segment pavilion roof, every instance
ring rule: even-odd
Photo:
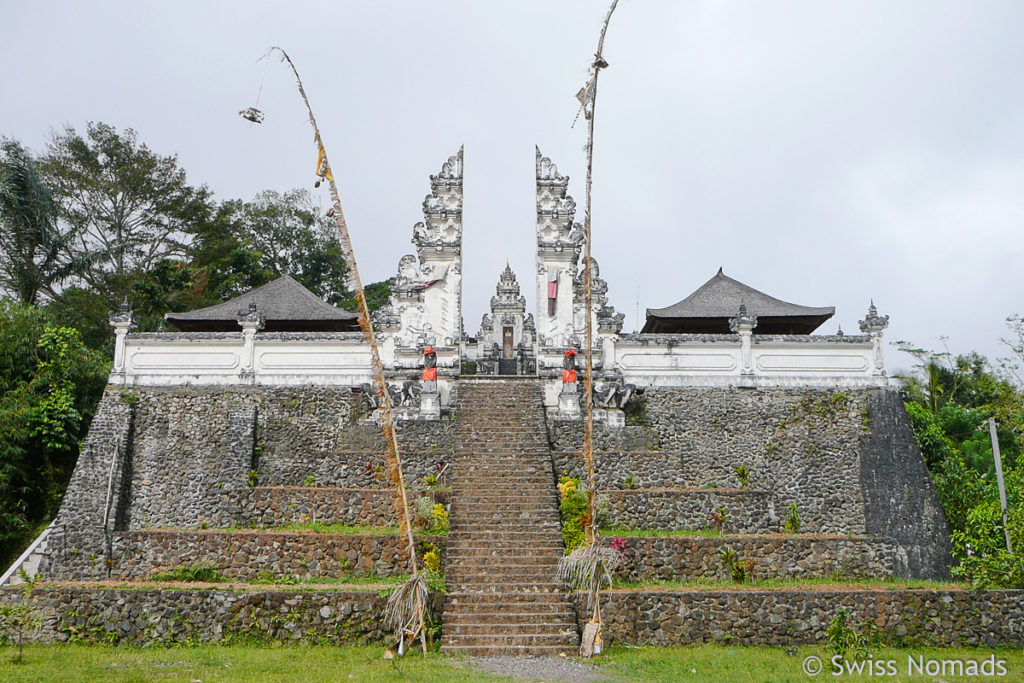
[[[674,305],[663,308],[647,309],[647,320],[643,332],[728,332],[728,319],[736,316],[741,304],[745,306],[748,313],[758,317],[759,323],[756,333],[808,334],[834,315],[835,307],[811,307],[790,303],[773,297],[728,276],[720,268],[714,276],[691,294]]]
[[[358,315],[327,303],[318,297],[290,276],[285,275],[271,282],[225,302],[190,312],[166,314],[164,319],[182,331],[240,331],[238,318],[247,312],[251,303],[255,302],[258,313],[263,317],[267,330],[312,331],[328,330],[345,331],[357,329]]]

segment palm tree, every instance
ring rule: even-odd
[[[60,233],[57,221],[58,208],[49,189],[43,181],[33,158],[18,141],[4,140],[0,142],[0,285],[23,303],[36,304],[41,292],[52,297],[56,295],[55,287],[82,269],[82,262],[65,257],[72,233]]]

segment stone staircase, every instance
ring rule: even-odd
[[[480,378],[460,380],[455,462],[453,466],[451,519],[446,566],[447,599],[445,604],[442,651],[478,656],[576,654],[579,638],[575,614],[567,587],[556,579],[557,562],[564,552],[558,513],[558,501],[547,440],[541,387],[535,379]]]

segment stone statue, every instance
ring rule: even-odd
[[[594,395],[594,401],[597,406],[604,408],[612,408],[623,409],[633,395],[637,390],[637,386],[620,381],[605,381],[600,388],[595,388]]]
[[[393,406],[400,407],[405,407],[418,405],[421,391],[419,384],[416,380],[405,380],[399,385],[388,385],[388,389],[391,400]]]

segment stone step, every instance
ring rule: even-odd
[[[452,529],[460,532],[474,530],[499,530],[503,529],[518,530],[527,530],[539,528],[560,528],[558,516],[551,511],[541,510],[520,510],[496,509],[489,511],[480,510],[473,513],[459,508],[453,508],[451,524]]]
[[[489,606],[481,603],[479,611],[466,611],[456,614],[449,614],[445,616],[444,627],[454,626],[484,624],[528,625],[546,623],[576,625],[576,613],[570,609],[557,609],[553,608],[549,611],[524,611],[520,612],[504,610],[483,611]]]
[[[549,531],[549,538],[553,541],[561,536],[561,531],[557,520],[553,518],[547,519],[524,519],[513,518],[504,512],[491,517],[479,516],[478,521],[474,522],[470,521],[464,526],[460,524],[458,529],[461,536],[474,531],[494,531],[504,533],[521,533]]]
[[[538,553],[533,554],[508,556],[497,554],[493,555],[493,560],[489,561],[486,566],[509,565],[555,567],[562,556],[553,553],[546,555]],[[447,569],[463,566],[471,566],[479,561],[478,557],[458,552],[449,548],[446,557],[447,561],[446,565]]]
[[[494,594],[515,593],[556,594],[567,598],[568,594],[566,584],[553,580],[545,582],[511,582],[498,584],[486,580],[478,582],[465,581],[451,584],[451,590],[466,593]]]
[[[457,567],[446,567],[446,582],[453,586],[464,586],[469,584],[488,583],[503,585],[510,583],[540,582],[557,581],[557,565],[504,565],[494,564],[482,570],[466,565],[461,565]]]
[[[452,623],[446,622],[443,627],[444,638],[453,636],[532,635],[542,636],[547,635],[565,635],[576,634],[578,628],[575,619],[571,620],[546,622],[542,619],[532,623],[514,623],[503,620],[500,615],[495,615],[495,621],[487,621]]]
[[[509,591],[496,593],[466,592],[453,587],[446,595],[446,610],[453,607],[457,608],[463,612],[484,611],[491,610],[497,612],[520,612],[529,611],[546,612],[562,610],[572,610],[573,606],[569,600],[570,595],[568,591],[563,593],[533,592],[526,593]]]
[[[520,493],[512,491],[497,491],[492,493],[463,494],[452,504],[475,505],[500,504],[511,502],[521,502],[525,504],[547,504],[557,505],[558,497],[555,493],[525,492]]]
[[[558,646],[569,647],[573,645],[578,645],[579,634],[574,629],[564,633],[529,634],[525,633],[498,633],[466,635],[444,635],[442,639],[442,646],[449,645],[464,647],[479,645],[491,647],[505,647]]]
[[[465,645],[442,644],[442,652],[457,655],[469,657],[491,657],[508,656],[541,657],[578,656],[578,646],[569,647],[554,645],[515,646]]]
[[[478,489],[490,485],[499,485],[511,490],[520,489],[550,489],[555,485],[552,475],[531,474],[520,478],[510,474],[496,474],[494,475],[475,475],[461,480],[452,490],[458,494],[469,488]]]
[[[457,562],[469,567],[468,563],[479,562],[485,562],[497,564],[503,563],[514,557],[516,562],[523,564],[535,564],[539,566],[545,566],[555,567],[562,556],[562,551],[552,551],[549,555],[542,552],[531,552],[527,549],[517,551],[513,554],[503,554],[485,549],[481,549],[477,552],[469,550],[457,550],[453,556],[451,549],[448,551],[447,560],[449,564]]]

